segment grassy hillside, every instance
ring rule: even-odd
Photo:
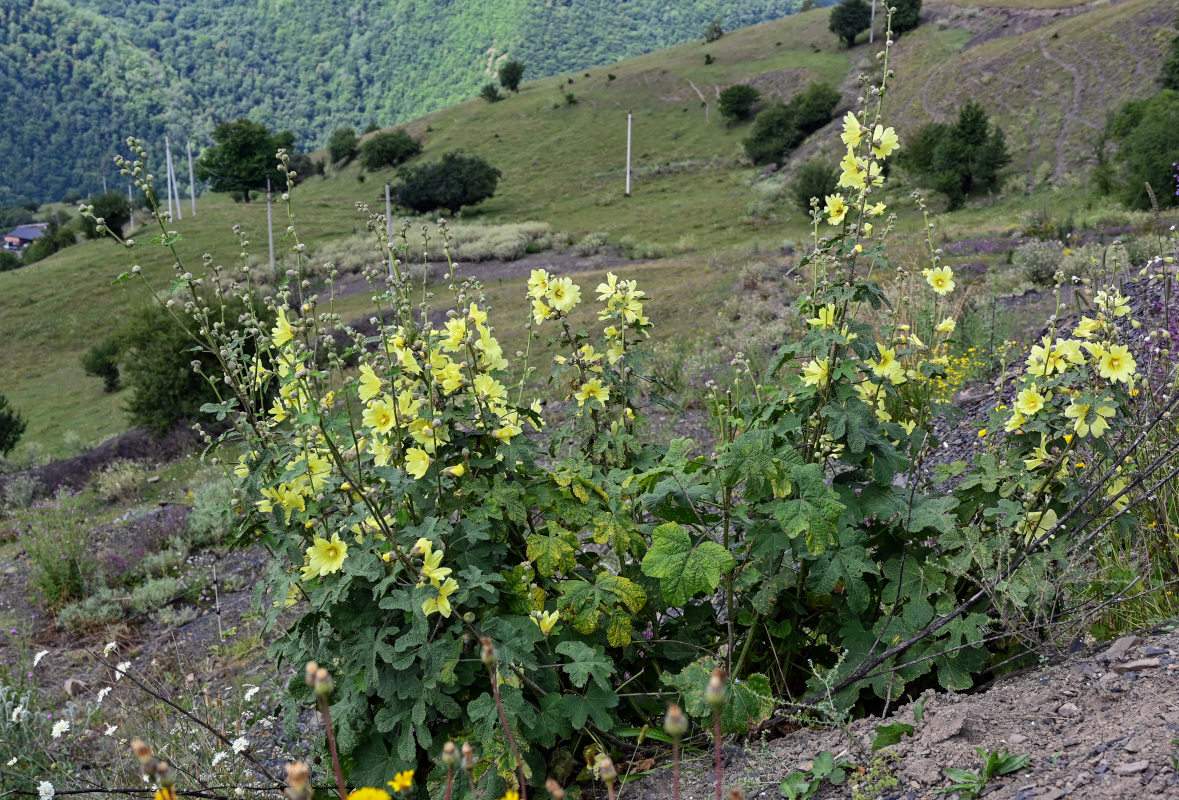
[[[22,113],[8,119],[0,138],[0,206],[24,199],[57,200],[69,187],[92,193],[103,184],[94,162],[112,154],[122,132],[132,126],[144,140],[162,142],[163,133],[204,146],[215,122],[247,116],[277,130],[293,130],[302,149],[322,145],[331,131],[340,126],[388,125],[473,97],[506,57],[524,61],[530,78],[551,75],[572,68],[604,64],[700,37],[705,24],[717,17],[732,29],[792,13],[801,0],[688,0],[668,5],[654,0],[581,0],[573,4],[536,0],[465,0],[461,3],[378,0],[215,0],[199,3],[170,0],[9,0],[0,11],[0,89]]]
[[[520,93],[494,105],[475,99],[407,123],[406,129],[424,141],[423,161],[458,148],[486,158],[504,173],[496,197],[463,213],[460,223],[496,224],[535,220],[578,238],[597,231],[639,253],[660,253],[672,259],[618,269],[638,277],[656,298],[650,308],[662,341],[684,343],[715,327],[717,308],[741,264],[783,252],[783,242],[798,242],[808,236],[807,219],[782,193],[783,181],[743,162],[741,144],[749,125],[727,127],[716,112],[717,93],[731,83],[751,82],[770,100],[789,97],[813,80],[825,80],[844,89],[844,107],[853,103],[856,74],[872,65],[874,50],[864,45],[845,51],[827,29],[827,11],[822,9],[732,32],[707,46],[697,41],[616,64],[525,83]],[[900,39],[895,58],[898,80],[886,110],[892,123],[909,132],[929,118],[948,116],[955,102],[978,96],[1007,130],[1019,176],[1063,165],[1061,183],[1027,195],[1022,178],[1005,197],[938,219],[939,229],[958,235],[1011,226],[1022,213],[1050,206],[1061,215],[1076,213],[1078,222],[1107,213],[1107,205],[1069,186],[1082,182],[1089,139],[1104,112],[1083,102],[1099,94],[1108,109],[1125,96],[1152,92],[1150,54],[1163,48],[1152,22],[1169,9],[1166,0],[1130,0],[1058,19],[1033,31],[981,40],[1000,25],[984,11],[958,9],[950,3],[927,4],[932,22]],[[0,334],[6,342],[6,358],[0,361],[0,389],[31,418],[28,436],[58,453],[67,430],[92,440],[124,429],[120,395],[102,395],[99,380],[84,377],[76,357],[146,296],[135,284],[109,284],[129,264],[126,253],[101,240],[75,246],[31,267],[0,275]],[[297,221],[314,263],[322,246],[364,231],[353,205],[359,200],[381,207],[387,173],[364,175],[355,163],[324,178],[311,178],[295,192]],[[265,207],[215,195],[201,199],[199,217],[179,222],[184,258],[194,262],[206,251],[228,265],[238,258],[231,225],[244,225],[254,253],[266,258]],[[522,342],[513,334],[524,314],[522,280],[495,279],[488,288],[509,352]],[[1072,93],[1050,94],[1063,69],[1044,53],[1095,75],[1080,87],[1080,105]],[[921,224],[905,200],[911,188],[900,175],[888,201],[899,213],[902,238]],[[157,288],[167,286],[172,264],[152,247],[135,256]],[[624,197],[626,112],[634,113],[634,179],[632,197]],[[345,316],[363,313],[364,295],[343,302]],[[803,151],[838,142],[829,128]],[[598,270],[577,279],[595,286]],[[1062,161],[1048,159],[1059,143]],[[478,264],[462,270],[481,275]]]

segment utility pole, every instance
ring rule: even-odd
[[[631,194],[631,162],[632,140],[632,114],[628,111],[627,124],[627,143],[626,166],[626,185],[625,196],[629,197]]]
[[[269,261],[271,273],[273,276],[275,269],[274,242],[272,217],[271,188],[270,179],[268,176],[267,181],[267,191],[266,198],[268,227],[269,249]]]
[[[172,183],[171,174],[172,168],[170,152],[170,143],[168,137],[165,135],[166,160],[165,158],[166,176],[166,186],[169,220],[174,219],[172,194]]]
[[[132,186],[130,182],[127,185],[127,193],[130,210],[130,232],[134,232],[135,225],[134,216],[134,200],[132,192]]]
[[[186,139],[186,144],[188,159],[190,183],[190,191],[192,215],[195,219],[196,213],[195,182],[193,162],[191,147],[191,142]]]
[[[876,12],[876,0],[872,0],[871,11],[871,19],[869,31],[869,42],[871,45],[874,41],[875,18]]]
[[[104,194],[108,193],[107,181],[104,173],[101,174],[103,185],[103,192]]]
[[[386,181],[385,188],[385,200],[386,222],[387,244],[389,256],[389,275],[394,277],[394,250],[392,244],[391,196],[391,191],[390,184]]]
[[[171,190],[174,195],[176,207],[176,218],[182,221],[182,207],[178,187],[178,183],[173,155],[169,145],[167,153],[170,181],[171,179]]]

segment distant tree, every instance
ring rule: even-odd
[[[792,98],[789,104],[777,103],[762,111],[755,120],[749,137],[744,142],[747,155],[756,164],[761,165],[784,161],[791,151],[808,135],[819,129],[828,122],[840,98],[839,92],[825,83],[816,82],[809,85],[806,90]]]
[[[215,144],[203,152],[195,166],[195,175],[200,180],[206,181],[213,192],[240,192],[244,201],[249,202],[249,191],[265,189],[268,177],[274,186],[286,185],[277,168],[276,152],[280,148],[292,149],[294,136],[289,132],[273,134],[262,124],[242,118],[234,121],[219,124],[212,133]]]
[[[93,198],[90,203],[93,207],[93,213],[96,218],[102,218],[107,226],[115,233],[121,235],[123,229],[131,217],[131,206],[127,198],[122,192],[112,191]],[[87,223],[83,229],[83,233],[88,240],[98,238],[102,235],[98,231],[96,225]]]
[[[11,407],[6,397],[0,393],[0,456],[5,456],[14,449],[27,427],[27,422],[17,410]]]
[[[869,27],[871,23],[871,7],[863,0],[843,0],[838,4],[832,7],[829,19],[829,30],[845,41],[848,48],[853,47],[858,34]]]
[[[17,254],[6,250],[0,250],[0,272],[8,271],[20,268],[22,265],[22,260]]]
[[[792,98],[788,106],[794,115],[796,123],[804,136],[817,130],[830,121],[833,112],[841,97],[839,91],[824,82],[813,82],[801,93]]]
[[[330,159],[333,164],[346,163],[354,158],[358,150],[359,140],[354,129],[350,127],[336,129],[329,138],[328,147]]]
[[[804,0],[799,9],[799,12],[804,12],[813,10],[819,8],[818,0]]]
[[[717,17],[710,21],[703,30],[703,37],[705,42],[710,43],[720,39],[724,35],[724,31],[721,18]]]
[[[1150,199],[1145,187],[1149,182],[1161,207],[1179,206],[1176,184],[1174,163],[1179,152],[1179,91],[1165,89],[1151,97],[1132,101],[1124,105],[1109,126],[1109,137],[1117,146],[1117,160],[1119,166],[1114,176],[1115,193],[1121,201],[1131,208],[1142,209],[1150,208]]]
[[[400,184],[397,189],[398,203],[416,212],[423,213],[442,208],[452,215],[457,214],[463,206],[474,205],[494,195],[501,173],[481,158],[453,152],[443,155],[441,161],[412,168],[404,167],[399,172]]]
[[[525,63],[515,60],[509,60],[500,66],[497,74],[500,83],[505,89],[514,93],[519,93],[519,86],[526,68]]]
[[[731,122],[739,121],[747,118],[753,105],[760,97],[760,91],[753,87],[741,83],[727,88],[720,92],[718,107],[722,116]]]
[[[886,0],[896,11],[892,16],[891,26],[894,33],[899,33],[915,29],[920,23],[920,14],[922,6],[922,0]]]
[[[1162,88],[1179,91],[1179,36],[1175,36],[1171,43],[1170,53],[1163,63],[1160,74],[1159,79]],[[1178,19],[1175,24],[1179,24]]]
[[[116,391],[119,386],[120,374],[118,365],[121,352],[120,344],[115,337],[107,337],[82,353],[79,360],[85,374],[103,379],[104,385],[104,392],[109,393]]]
[[[809,212],[811,198],[818,198],[821,204],[825,197],[836,192],[841,168],[830,159],[819,158],[807,162],[800,167],[791,186],[791,192],[799,208],[805,212]]]
[[[376,123],[370,122],[365,127],[362,134],[367,134],[375,132],[380,130],[380,126]]]
[[[364,141],[360,149],[360,162],[364,169],[371,171],[399,165],[421,152],[421,145],[412,137],[403,130],[390,131],[392,132],[377,133]]]
[[[487,82],[482,88],[480,92],[480,97],[489,103],[494,103],[503,99],[499,92],[497,85],[493,82]]]
[[[288,169],[295,175],[294,182],[297,185],[310,176],[317,173],[317,162],[309,155],[305,153],[295,152],[290,152],[290,159],[288,163]],[[321,170],[318,174],[322,174]]]
[[[61,197],[61,202],[68,205],[77,204],[82,198],[82,193],[75,189],[70,189]]]
[[[34,221],[34,217],[32,212],[22,206],[19,205],[0,208],[0,228],[8,229]]]
[[[947,197],[949,211],[961,207],[968,195],[976,191],[997,189],[1000,183],[1002,168],[1011,161],[1003,131],[997,126],[991,125],[984,108],[974,101],[970,101],[960,109],[957,122],[953,125],[935,123],[925,126],[912,139],[902,162],[905,166],[923,175],[936,189]]]
[[[779,102],[771,105],[759,113],[754,121],[749,137],[744,141],[744,147],[749,158],[755,165],[764,165],[782,161],[802,138],[793,114],[785,104]]]

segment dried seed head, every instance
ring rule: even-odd
[[[136,738],[131,741],[131,749],[141,764],[145,765],[152,759],[152,752],[150,747],[140,739]]]
[[[565,796],[565,790],[557,781],[551,778],[548,778],[545,783],[545,788],[554,800],[564,800]]]
[[[470,742],[464,742],[461,748],[462,760],[462,767],[465,771],[469,772],[473,771],[477,763],[473,748]]]
[[[308,686],[313,686],[316,672],[319,670],[319,665],[314,661],[308,661],[305,667],[305,681]]]
[[[322,697],[327,697],[332,692],[334,685],[331,675],[327,670],[321,667],[316,672],[314,678],[314,689],[317,696]]]
[[[714,669],[711,676],[705,693],[707,702],[716,708],[725,702],[726,689],[725,682],[728,673],[723,669],[718,667]]]
[[[156,781],[162,788],[167,789],[173,786],[175,782],[175,778],[171,771],[168,763],[160,760],[155,767],[155,777]]]
[[[309,776],[309,766],[304,762],[300,761],[285,765],[286,781],[288,788],[297,792],[307,787]]]
[[[594,770],[598,778],[605,783],[612,784],[617,777],[617,773],[612,760],[607,754],[599,754],[597,757]]]
[[[482,652],[481,657],[484,664],[490,666],[496,663],[498,655],[492,639],[489,637],[482,637],[480,640],[482,647]]]
[[[460,757],[458,749],[453,741],[448,741],[444,744],[440,758],[449,769],[453,769],[457,764]]]

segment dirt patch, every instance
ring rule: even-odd
[[[886,800],[933,798],[950,783],[944,768],[977,769],[981,759],[974,747],[1030,755],[1028,768],[992,780],[985,796],[1017,800],[1102,799],[1179,797],[1179,780],[1173,760],[1179,752],[1179,668],[1179,635],[1173,631],[1143,637],[1127,636],[1052,665],[998,679],[984,691],[966,694],[929,692],[899,708],[887,720],[870,716],[845,728],[803,728],[776,739],[725,750],[725,787],[744,787],[747,798],[778,798],[780,782],[795,770],[807,770],[824,750],[862,767],[872,762],[871,743],[876,727],[896,723],[910,724],[914,729],[878,760],[877,776],[896,781],[861,796]],[[685,765],[684,800],[705,800],[715,792],[711,752]],[[670,771],[661,771],[624,789],[619,800],[639,797],[660,800],[672,797]],[[825,783],[816,798],[852,798],[856,780],[865,780],[853,773],[850,783],[838,788]]]

